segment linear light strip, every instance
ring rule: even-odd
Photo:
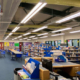
[[[24,38],[22,39],[26,39],[28,38]]]
[[[61,29],[54,31],[51,32],[53,33],[63,31],[69,30],[73,28],[63,28],[65,29]]]
[[[31,34],[31,32],[30,32],[23,34],[23,36],[25,36]]]
[[[18,38],[21,38],[23,36],[18,36]]]
[[[76,33],[80,32],[80,30],[75,31],[69,32],[70,33]]]
[[[20,27],[15,27],[12,31],[12,32],[16,32]]]
[[[47,35],[49,33],[45,33],[37,35],[38,36]]]
[[[32,38],[36,36],[31,36],[28,38]]]
[[[64,33],[59,34],[52,35],[50,36],[55,36],[64,35]]]
[[[77,12],[76,12],[65,17],[61,19],[56,21],[56,23],[60,23],[65,22],[72,19],[80,16],[80,11],[79,11]]]
[[[42,36],[44,37],[39,37],[42,38],[47,38],[49,36]]]
[[[48,27],[49,26],[45,26],[41,27],[32,31],[32,32],[36,32],[44,29]]]
[[[39,39],[37,38],[32,38],[35,39]]]
[[[32,39],[28,39],[26,40],[30,40]]]
[[[48,3],[44,3],[35,11],[34,12],[34,13],[30,15],[30,17],[23,22],[25,23],[29,20],[38,12]]]
[[[9,37],[10,36],[14,33],[9,33]]]
[[[25,20],[29,18],[28,17],[32,15],[37,8],[43,3],[41,2],[39,2],[30,12],[21,22],[22,23],[24,23]]]

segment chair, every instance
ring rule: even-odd
[[[14,60],[14,58],[16,58],[15,54],[12,52],[11,53],[11,57],[12,59],[10,60]]]
[[[43,56],[45,57],[51,57],[51,54],[47,54],[45,55]]]
[[[3,51],[2,50],[1,55],[4,55],[5,58],[5,53],[7,52]]]
[[[28,57],[28,52],[22,56],[27,57]]]
[[[17,59],[17,58],[21,58],[22,61],[22,54],[16,54],[16,61]]]
[[[79,70],[76,74],[76,80],[77,80],[77,75],[79,75],[80,77],[80,72]],[[80,80],[80,79],[79,78],[79,80]]]
[[[21,51],[19,49],[16,51]]]
[[[21,53],[23,54],[22,50]]]

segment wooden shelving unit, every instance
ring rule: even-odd
[[[64,49],[66,50],[62,50],[66,52],[66,57],[67,57],[69,61],[80,61],[80,49]]]

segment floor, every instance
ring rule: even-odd
[[[5,57],[0,57],[0,80],[14,80],[14,69],[17,68],[21,68],[24,63],[24,59],[23,58],[21,62],[21,59],[16,60],[18,61],[13,61],[11,60],[11,56],[10,55],[6,53]]]
[[[19,59],[16,61],[12,61],[11,58],[10,54],[6,53],[5,57],[0,57],[0,80],[14,80],[14,69],[17,68],[22,68],[22,66],[24,63],[25,58],[24,57],[21,62],[21,59]],[[79,64],[80,64],[80,63],[79,62]],[[63,74],[62,73],[62,75],[63,75]]]

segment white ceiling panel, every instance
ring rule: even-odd
[[[6,31],[9,25],[8,23],[1,23],[0,26],[0,31]]]
[[[5,34],[7,29],[10,24],[10,22],[11,22],[14,15],[19,5],[21,0],[3,0],[3,5],[2,3],[3,7],[3,15],[1,17],[0,22],[3,22],[1,23],[0,24],[0,35],[4,35]],[[1,40],[1,36],[0,38]]]
[[[69,6],[57,5],[55,5],[49,4],[45,6],[48,8],[49,8],[57,10],[62,11],[68,8],[69,8]]]

